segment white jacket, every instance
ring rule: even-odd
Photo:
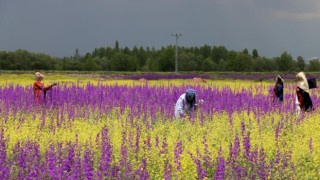
[[[193,105],[189,103],[188,105],[186,98],[186,93],[185,93],[181,95],[177,101],[175,107],[175,115],[178,119],[179,118],[183,115],[190,115],[191,111],[196,109],[197,105],[196,100],[195,98],[195,101]],[[203,102],[203,100],[200,101]]]
[[[177,101],[175,107],[175,116],[178,118],[182,117],[180,116],[184,114],[185,114],[185,108],[184,110],[186,102],[185,95],[185,93],[181,95]]]
[[[298,98],[296,94],[295,96],[295,100],[296,110],[296,114],[300,115],[301,112],[300,103],[298,100]]]

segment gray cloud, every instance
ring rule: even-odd
[[[42,52],[57,56],[68,56],[73,55],[75,49],[79,47],[80,53],[90,52],[95,48],[109,46],[113,46],[117,39],[121,46],[144,46],[160,48],[174,43],[174,39],[170,34],[175,33],[182,33],[179,44],[183,46],[222,45],[229,49],[240,50],[246,48],[250,50],[254,48],[258,49],[260,55],[269,57],[278,56],[284,51],[288,51],[295,57],[300,55],[306,58],[320,55],[318,45],[320,39],[317,35],[320,29],[318,23],[320,15],[320,2],[313,0],[214,0],[106,0],[22,0],[1,0],[0,5],[0,50],[7,50],[26,49],[31,51]]]

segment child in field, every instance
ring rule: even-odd
[[[276,78],[276,81],[273,89],[274,95],[274,99],[276,99],[280,102],[284,101],[283,100],[283,94],[284,84],[283,80],[279,74]]]
[[[44,83],[43,85],[42,81],[44,77],[43,73],[37,72],[35,74],[35,80],[33,84],[34,96],[35,101],[36,103],[40,103],[40,100],[43,95],[43,99],[45,99],[46,93],[48,91],[54,86],[58,84],[56,83],[54,83],[47,86],[44,86]]]
[[[300,114],[301,111],[306,112],[312,111],[313,109],[313,104],[311,98],[309,94],[309,85],[306,77],[304,72],[299,72],[296,76],[297,82],[295,103],[296,105],[296,110],[297,114]]]
[[[196,94],[195,90],[191,89],[188,89],[185,93],[180,96],[176,103],[175,110],[175,115],[178,119],[179,118],[186,116],[190,116],[190,115],[192,111],[196,111],[198,109],[198,105],[204,102],[203,100],[199,100],[197,103]]]

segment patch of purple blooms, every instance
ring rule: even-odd
[[[153,143],[150,136],[143,140],[140,133],[146,130],[135,124],[135,120],[142,121],[150,130],[156,121],[174,121],[173,107],[180,95],[191,86],[187,85],[166,87],[162,86],[157,87],[141,86],[99,85],[88,84],[84,86],[74,84],[70,86],[58,86],[48,92],[46,100],[40,105],[34,103],[31,86],[26,87],[18,86],[0,87],[0,117],[3,123],[13,120],[19,122],[24,122],[23,113],[30,115],[35,119],[41,120],[41,127],[49,126],[49,131],[55,134],[55,129],[59,127],[64,123],[72,123],[75,118],[90,119],[97,122],[104,116],[110,116],[112,110],[117,109],[116,116],[120,117],[128,112],[125,121],[130,125],[134,126],[134,132],[123,132],[122,136],[119,160],[115,161],[112,142],[109,137],[109,129],[105,127],[99,133],[96,139],[99,153],[95,154],[90,143],[83,147],[77,143],[52,144],[41,154],[39,150],[40,145],[33,141],[20,142],[15,145],[11,157],[7,156],[7,141],[4,137],[4,132],[0,129],[0,176],[6,179],[123,179],[150,179],[148,159],[138,155],[142,150],[147,151],[154,149],[159,149],[159,156],[168,158],[167,154],[174,154],[173,159],[163,159],[164,163],[160,165],[163,169],[163,179],[170,179],[181,170],[181,154],[189,154],[194,163],[198,179],[266,179],[271,178],[278,174],[284,174],[289,180],[294,176],[290,173],[295,171],[295,167],[291,160],[291,152],[282,152],[278,151],[270,161],[266,161],[265,149],[251,145],[250,129],[242,122],[241,134],[235,134],[233,139],[228,149],[219,148],[217,156],[213,156],[208,144],[206,135],[203,136],[203,151],[198,150],[194,155],[185,148],[182,140],[177,141],[173,149],[169,149],[166,137],[161,138],[157,137]],[[196,85],[192,87],[196,90],[199,99],[204,99],[205,103],[201,108],[201,114],[200,118],[203,126],[216,113],[227,112],[230,119],[229,125],[233,126],[232,114],[238,112],[253,113],[257,117],[271,113],[285,112],[280,122],[274,124],[274,131],[275,141],[279,138],[287,120],[294,116],[293,111],[294,94],[286,93],[285,102],[276,104],[269,96],[262,93],[263,89],[273,88],[269,86],[258,87],[254,86],[236,91],[228,87],[220,88],[214,86],[204,87]],[[314,152],[314,140],[310,136],[309,145],[310,153]],[[319,99],[316,95],[311,97],[315,105],[319,104]],[[294,87],[288,87],[288,91],[293,91]],[[252,93],[252,89],[256,90],[257,94]],[[229,150],[228,156],[224,152]]]

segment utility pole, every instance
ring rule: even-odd
[[[177,34],[172,34],[172,36],[174,36],[176,40],[175,49],[175,73],[178,73],[178,40],[181,35],[182,37],[182,34],[179,34],[175,33]]]

